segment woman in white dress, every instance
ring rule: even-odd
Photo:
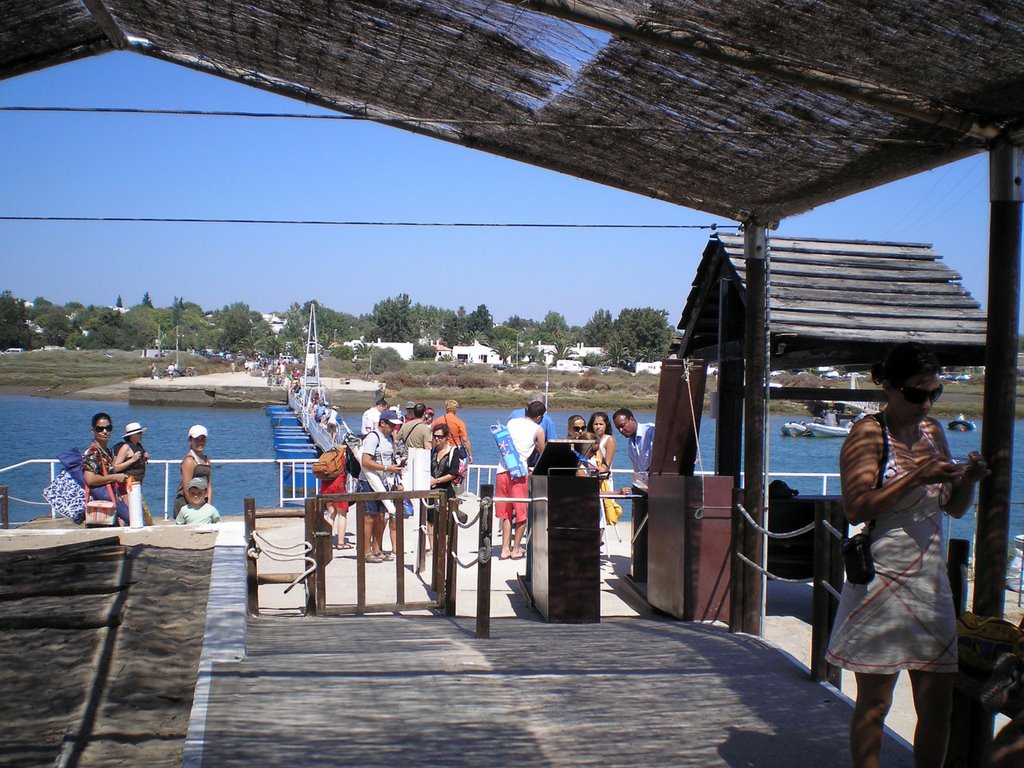
[[[909,671],[918,719],[914,742],[915,762],[917,768],[942,767],[946,751],[957,651],[954,609],[946,570],[942,512],[959,518],[971,507],[976,483],[990,473],[982,456],[973,452],[967,464],[952,463],[942,426],[927,414],[942,392],[939,361],[924,346],[906,342],[892,349],[885,362],[872,367],[872,378],[886,390],[887,405],[883,413],[856,423],[844,444],[840,459],[844,513],[851,524],[870,524],[876,575],[868,584],[845,583],[827,656],[828,662],[857,674],[857,696],[850,732],[852,757],[855,768],[878,768],[885,718],[891,706],[894,686],[900,670]]]

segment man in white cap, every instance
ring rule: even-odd
[[[361,493],[381,493],[402,489],[398,478],[403,469],[395,453],[394,434],[403,423],[398,413],[392,410],[381,411],[377,427],[362,440],[361,471],[356,490]],[[395,528],[396,506],[392,500],[367,502],[364,520],[364,540],[370,548],[365,553],[365,562],[376,563],[395,559],[391,553],[385,553],[382,546],[386,512],[390,515],[389,523],[393,547],[395,540]]]

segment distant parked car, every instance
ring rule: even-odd
[[[15,354],[24,352],[24,348],[16,347],[7,348],[4,352],[4,354]]]
[[[503,364],[496,364],[492,366],[495,371],[504,371],[509,370],[513,367],[511,365]]]

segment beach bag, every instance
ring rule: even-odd
[[[1018,625],[997,617],[980,617],[967,610],[957,620],[957,635],[959,663],[987,673],[992,671],[996,661],[1002,654],[1010,653],[1020,659],[1024,659],[1024,620]]]
[[[604,498],[603,505],[605,519],[608,524],[615,525],[621,517],[623,513],[623,507],[614,499]],[[600,492],[604,494],[614,493],[614,487],[613,482],[609,476],[601,480],[600,487]]]
[[[85,520],[86,514],[86,494],[83,485],[78,483],[67,469],[62,469],[48,486],[42,490],[42,496],[49,503],[55,514],[70,519],[77,524],[81,524]]]
[[[335,478],[343,472],[346,464],[345,457],[346,449],[343,447],[337,447],[322,453],[312,465],[312,471],[315,477],[321,480],[330,480]]]

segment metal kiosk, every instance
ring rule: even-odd
[[[599,516],[602,512],[599,496],[600,480],[596,477],[580,477],[576,475],[579,459],[572,448],[586,441],[553,440],[548,442],[532,474],[531,487],[533,525],[530,543],[530,585],[534,602],[544,619],[552,623],[600,623],[600,543]]]

